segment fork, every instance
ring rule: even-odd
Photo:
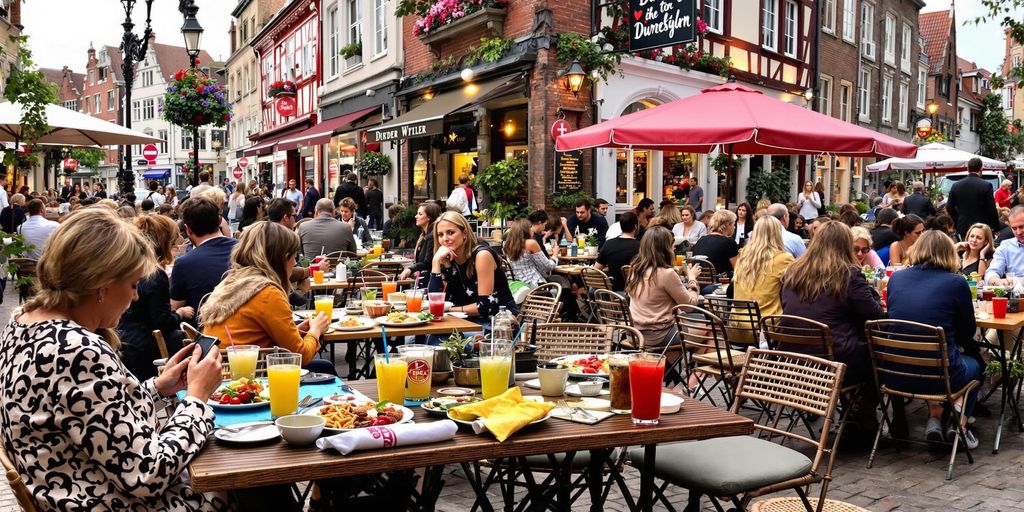
[[[577,413],[581,414],[581,415],[590,419],[596,420],[597,418],[584,409],[577,407],[570,407],[565,400],[558,400],[558,406],[567,412],[571,417]]]
[[[264,427],[274,423],[268,421],[264,422],[254,423],[242,426],[232,427],[220,427],[219,430],[230,433],[235,434],[246,431]]]

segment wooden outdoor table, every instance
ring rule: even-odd
[[[662,415],[659,425],[648,427],[635,427],[628,415],[616,415],[595,425],[585,425],[555,418],[523,429],[501,444],[488,434],[476,435],[461,429],[451,441],[381,450],[361,451],[343,457],[334,451],[322,452],[314,447],[298,448],[289,446],[282,441],[271,444],[244,448],[232,447],[211,440],[189,466],[193,488],[201,492],[226,490],[414,469],[456,463],[466,463],[487,459],[514,458],[557,452],[592,450],[608,450],[628,444],[646,446],[645,467],[641,473],[640,509],[649,510],[653,504],[653,468],[656,444],[737,435],[748,435],[754,431],[751,420],[698,401],[687,400],[678,414]],[[351,382],[352,387],[370,397],[377,396],[375,380]],[[415,422],[429,422],[437,419],[416,407]],[[480,505],[490,509],[490,503],[480,489],[476,489]],[[525,394],[540,392],[523,388]]]
[[[568,255],[559,255],[559,261],[574,262],[592,262],[597,260],[597,255],[580,254],[576,256]]]
[[[575,265],[571,266],[567,265],[557,265],[552,269],[551,273],[562,275],[568,277],[577,277],[581,276],[581,272],[584,267],[583,265]]]
[[[1019,431],[1024,432],[1024,423],[1021,418],[1015,393],[1011,386],[1009,367],[1009,362],[1019,355],[1021,343],[1020,331],[1024,326],[1024,312],[1008,313],[1005,318],[998,319],[991,317],[983,319],[976,318],[976,326],[983,329],[993,329],[998,331],[1000,343],[992,344],[984,340],[979,344],[990,351],[1000,363],[1001,369],[1001,379],[998,387],[1001,391],[1000,410],[1000,418],[996,428],[996,433],[993,446],[993,454],[998,454],[1002,431],[1008,406]],[[1004,338],[1008,334],[1015,338],[1009,342]],[[993,388],[988,397],[997,389]]]
[[[324,282],[320,284],[315,284],[312,279],[309,280],[310,290],[314,292],[321,291],[333,291],[352,287],[354,283],[350,280],[342,281],[338,281],[335,279],[325,279]],[[399,287],[406,287],[414,284],[414,279],[401,279],[396,281],[395,281]],[[379,288],[379,283],[370,283],[371,286]]]

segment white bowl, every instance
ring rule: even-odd
[[[287,443],[296,446],[308,446],[313,444],[323,431],[326,423],[326,419],[320,416],[300,414],[295,414],[278,418],[275,423],[281,435]]]
[[[596,380],[592,381],[588,380],[577,382],[577,384],[581,395],[593,397],[599,395],[604,385],[604,381]]]

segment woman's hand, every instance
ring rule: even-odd
[[[967,242],[959,242],[955,244],[955,251],[959,253],[969,249]],[[982,252],[984,249],[983,247]]]
[[[701,265],[697,264],[692,264],[687,267],[686,274],[689,280],[696,280],[700,275],[702,270]]]
[[[162,372],[155,379],[154,383],[157,390],[161,396],[169,397],[186,387],[186,370],[188,366],[192,348],[196,345],[190,343],[181,349],[168,360]]]
[[[307,321],[309,328],[308,333],[313,335],[318,338],[327,330],[330,320],[323,312],[319,312],[312,320]]]
[[[399,280],[403,280],[408,279],[411,274],[411,270],[408,268],[406,268],[402,270],[402,271],[399,275]]]
[[[185,306],[178,309],[174,311],[183,319],[192,319],[194,316],[194,308],[189,306]]]
[[[220,385],[222,381],[221,351],[215,348],[210,350],[206,357],[200,360],[202,350],[197,345],[193,345],[191,358],[187,359],[187,395],[205,402]]]
[[[432,271],[436,273],[441,271],[441,267],[447,267],[454,256],[448,248],[444,246],[437,248],[432,261]]]

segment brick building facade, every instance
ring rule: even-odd
[[[932,120],[932,128],[941,132],[947,141],[955,141],[957,121],[958,102],[956,28],[955,12],[951,10],[919,14],[920,33],[925,41],[925,52],[929,58],[929,65],[926,104],[933,102],[938,106]]]

